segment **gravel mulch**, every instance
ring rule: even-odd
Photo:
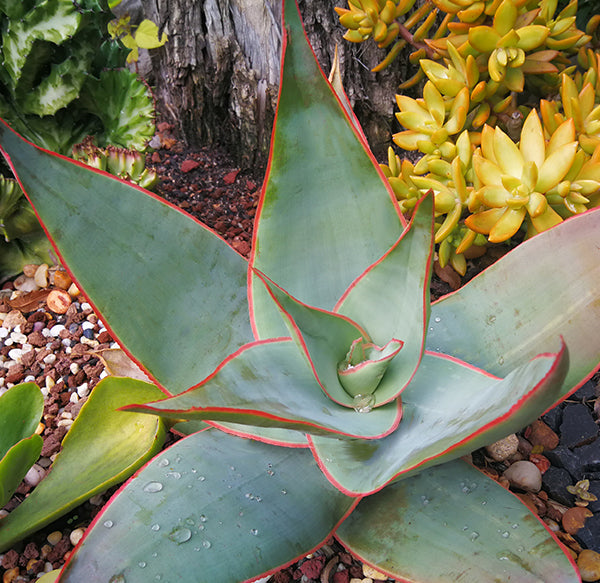
[[[44,440],[42,455],[5,508],[0,511],[0,517],[14,509],[42,479],[60,449],[60,443],[90,392],[106,373],[97,351],[116,346],[103,324],[60,268],[29,266],[18,279],[5,283],[0,295],[0,392],[19,382],[34,381],[45,395],[44,415],[39,430]],[[600,497],[600,464],[599,415],[600,375],[596,375],[571,398],[504,444],[506,457],[489,450],[479,450],[472,455],[474,463],[505,486],[514,490],[551,527],[577,558],[583,548],[600,552],[600,500],[585,502],[585,479],[589,479],[588,492]],[[250,250],[252,225],[262,180],[262,171],[242,171],[218,148],[188,152],[171,136],[169,126],[161,123],[154,146],[160,146],[147,160],[162,177],[157,191],[172,203],[200,218],[245,256]],[[0,555],[1,583],[32,582],[45,571],[60,567],[95,515],[111,495],[110,491],[93,498],[58,521]],[[331,540],[317,552],[271,577],[273,583],[310,582],[356,583],[387,579],[383,575],[371,571],[352,558],[336,541]],[[528,462],[542,474],[542,489],[538,492],[527,491],[514,484],[504,472],[517,462]],[[437,267],[432,287],[432,297],[439,297],[461,284],[454,273]],[[507,250],[500,247],[470,265],[463,283]]]

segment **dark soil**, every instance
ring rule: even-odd
[[[66,314],[57,314],[48,309],[41,297],[42,313],[26,302],[18,309],[23,317],[22,331],[31,343],[37,338],[41,350],[18,367],[0,368],[0,377],[5,384],[22,382],[27,377],[34,378],[40,387],[50,387],[43,419],[44,457],[49,461],[60,449],[60,442],[68,428],[65,419],[75,417],[86,397],[76,398],[72,394],[86,382],[90,391],[99,379],[104,367],[94,352],[99,348],[111,346],[112,339],[84,301],[74,301]],[[149,156],[147,164],[154,167],[162,178],[156,191],[172,203],[200,219],[219,234],[244,256],[250,252],[252,227],[263,177],[263,170],[245,171],[238,168],[222,149],[216,148],[188,151],[169,134],[169,126],[161,124],[158,135],[162,147]],[[562,486],[554,493],[552,480],[544,480],[544,490],[538,494],[521,494],[524,501],[558,531],[560,537],[576,556],[581,549],[588,547],[600,552],[600,534],[586,527],[573,535],[567,533],[561,523],[562,515],[576,501],[565,494],[564,484],[573,484],[585,477],[592,479],[592,487],[600,489],[600,454],[595,457],[589,451],[600,444],[597,435],[585,437],[581,443],[559,444],[558,455],[535,449],[535,438],[531,443],[530,427],[520,437],[520,446],[515,458],[501,463],[492,462],[480,451],[474,454],[473,461],[502,484],[501,473],[512,460],[530,459],[555,472],[561,470]],[[4,583],[33,581],[42,571],[60,567],[73,548],[71,537],[74,531],[86,528],[113,491],[93,499],[0,556],[0,572]],[[351,578],[361,579],[366,576],[361,566],[332,539],[318,552],[273,576],[271,582],[286,583],[290,581],[348,583]],[[597,427],[598,419],[597,397],[600,377],[597,375],[570,400],[545,416],[545,424],[559,434],[565,417],[573,416],[575,411],[565,409],[576,404],[584,408],[578,412]],[[491,249],[484,257],[469,262],[466,277],[460,278],[451,269],[442,269],[437,265],[431,288],[433,299],[446,294],[467,281],[507,251],[507,246]],[[43,368],[39,365],[48,354],[45,341],[39,337],[41,330],[64,324],[65,329],[52,345],[57,360]],[[11,511],[27,496],[33,487],[23,483],[5,509]],[[0,311],[6,312],[16,308],[8,303],[8,290],[0,299]],[[7,356],[10,349],[18,345],[5,346],[0,338],[0,355]],[[577,462],[585,446],[588,466]],[[600,508],[593,506],[594,518],[600,517]],[[50,533],[58,533],[52,544],[47,540]],[[553,502],[562,493],[564,498]],[[4,287],[12,289],[12,282]]]

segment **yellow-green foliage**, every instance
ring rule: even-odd
[[[401,0],[349,0],[348,9],[336,9],[349,41],[360,42],[372,38],[383,48],[392,47],[376,69],[386,67],[405,46],[412,47],[411,62],[419,62],[419,71],[399,88],[403,89],[426,79],[420,99],[397,94],[397,120],[404,129],[393,136],[394,143],[404,150],[421,152],[422,157],[415,165],[403,160],[390,148],[387,165],[381,165],[404,211],[409,213],[418,198],[430,188],[435,192],[437,223],[436,239],[441,264],[451,263],[460,274],[467,268],[463,253],[473,244],[498,243],[511,238],[523,227],[529,237],[600,203],[600,55],[595,52],[599,16],[591,18],[584,33],[576,24],[577,0],[558,12],[556,0],[529,2],[521,0],[428,0],[413,11],[413,2]]]

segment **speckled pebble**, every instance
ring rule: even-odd
[[[486,453],[494,460],[500,462],[506,460],[517,452],[519,445],[519,441],[515,433],[508,436],[486,447]]]
[[[53,546],[55,546],[62,538],[62,533],[59,531],[52,531],[47,537],[47,541]]]
[[[541,489],[542,481],[542,476],[540,471],[536,465],[528,461],[522,460],[514,463],[505,471],[503,475],[509,482],[512,487],[531,492],[537,492]]]
[[[85,532],[85,529],[81,528],[77,528],[71,532],[69,537],[70,541],[73,546],[76,546],[83,537]]]
[[[585,549],[581,552],[577,561],[577,565],[583,582],[592,582],[600,580],[600,554],[594,551]]]

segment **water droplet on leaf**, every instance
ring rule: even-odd
[[[367,395],[357,394],[353,400],[353,408],[359,413],[366,413],[370,412],[375,404],[376,400],[374,394]]]
[[[174,479],[178,479],[181,478],[181,473],[174,471],[170,471],[166,473],[167,478],[168,477],[170,477]]]
[[[145,563],[147,562],[141,561],[137,563],[140,568],[145,568],[147,564]]]
[[[254,528],[250,530],[251,534],[255,536],[258,535],[258,530]]]
[[[148,483],[144,486],[143,490],[148,493],[153,493],[160,492],[163,488],[163,484],[159,482],[153,481]]]
[[[167,536],[170,540],[177,543],[177,544],[181,544],[190,540],[192,536],[190,529],[183,527],[177,527]]]
[[[158,466],[161,467],[165,467],[169,465],[169,461],[167,458],[163,458],[158,462]]]
[[[470,539],[471,541],[475,541],[480,536],[478,532],[474,531],[470,533]]]
[[[202,543],[202,546],[207,549],[211,547],[212,546],[210,541],[206,540],[205,539]]]
[[[102,524],[107,528],[112,528],[114,524],[112,520],[107,520]]]
[[[200,515],[199,519],[201,522],[205,522],[207,521],[207,517],[206,516],[202,514],[203,515]]]
[[[156,523],[152,525],[151,528],[153,531],[157,531],[160,530],[160,525]]]

